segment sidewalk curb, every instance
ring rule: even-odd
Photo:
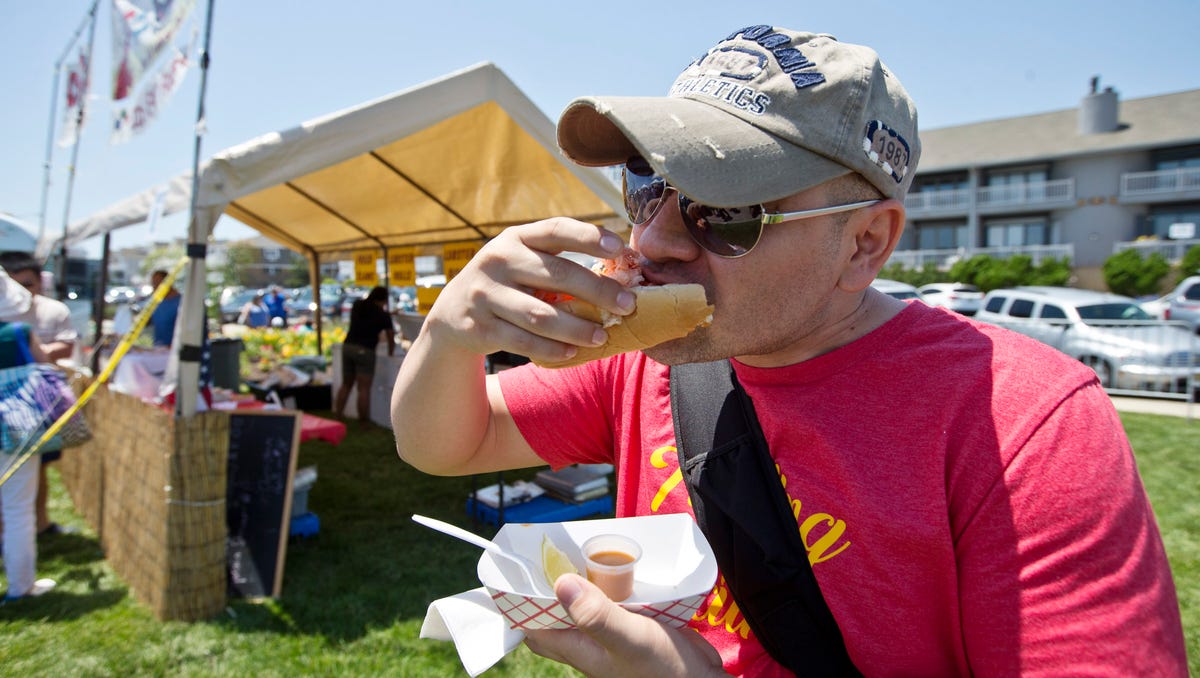
[[[1123,396],[1109,396],[1118,412],[1130,412],[1177,416],[1193,421],[1200,419],[1200,404],[1160,398]]]

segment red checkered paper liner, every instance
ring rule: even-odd
[[[551,598],[539,598],[488,588],[489,593],[498,610],[509,622],[510,628],[525,630],[562,629],[574,628],[573,621],[559,602]],[[680,628],[685,627],[706,598],[708,594],[699,594],[677,600],[640,604],[620,604],[625,609],[654,619],[670,627]]]

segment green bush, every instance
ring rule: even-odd
[[[889,279],[910,284],[916,287],[936,282],[944,282],[949,281],[945,273],[938,270],[935,264],[928,263],[919,269],[909,269],[898,263],[892,263],[882,269],[877,277],[885,279]]]
[[[1106,284],[1111,291],[1118,294],[1134,297],[1158,293],[1162,281],[1170,271],[1170,265],[1163,256],[1156,252],[1144,257],[1135,249],[1128,249],[1111,256],[1105,260],[1102,268]]]
[[[1196,275],[1200,274],[1200,244],[1189,248],[1182,258],[1179,267],[1180,278]]]
[[[978,282],[982,274],[989,268],[993,266],[996,260],[988,255],[975,255],[967,259],[961,259],[951,266],[949,273],[950,278],[954,281],[979,286]]]
[[[1065,286],[1069,281],[1072,274],[1069,259],[1047,259],[1035,267],[1029,255],[1017,255],[1004,259],[997,259],[991,256],[980,254],[957,262],[946,272],[941,271],[933,264],[927,264],[920,269],[909,269],[896,262],[881,270],[878,277],[907,283],[918,287],[935,282],[956,282],[975,285],[985,292],[993,289],[1023,285]]]
[[[1062,259],[1048,258],[1033,269],[1033,276],[1031,285],[1064,286],[1068,284],[1072,276],[1071,266],[1068,257],[1063,257]]]

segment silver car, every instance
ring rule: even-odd
[[[1131,298],[1113,294],[1069,288],[1032,286],[990,291],[975,318],[1024,334],[1056,348],[1090,366],[1106,388],[1161,391],[1187,392],[1190,376],[1193,386],[1200,383],[1200,338],[1177,324],[1156,320],[1148,314]]]
[[[979,310],[984,294],[974,285],[959,283],[931,283],[919,287],[918,290],[925,302],[931,306],[941,306],[964,315],[972,316]]]
[[[888,279],[877,278],[871,282],[871,286],[880,291],[901,300],[907,300],[912,299],[923,300],[920,293],[915,286],[910,284]]]
[[[1169,320],[1188,323],[1194,332],[1200,333],[1200,274],[1183,279],[1167,297],[1167,308],[1164,316]]]

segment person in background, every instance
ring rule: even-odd
[[[256,294],[253,298],[244,305],[238,317],[238,323],[250,328],[262,328],[268,326],[270,319],[269,311],[264,302],[264,296],[261,294]]]
[[[39,596],[53,589],[57,585],[52,579],[36,579],[37,543],[36,505],[41,462],[40,454],[29,457],[0,487],[0,506],[4,527],[2,552],[8,585],[5,602],[29,596]],[[0,368],[16,367],[31,362],[50,362],[30,325],[12,320],[28,311],[32,295],[0,269]],[[0,450],[0,469],[6,473],[16,448]]]
[[[0,255],[0,263],[13,281],[25,288],[32,294],[29,310],[11,319],[15,322],[22,322],[30,326],[40,342],[49,362],[53,363],[72,357],[78,336],[77,331],[71,322],[70,311],[66,304],[44,295],[41,263],[28,254],[21,252],[13,252]],[[61,458],[61,450],[42,453],[36,507],[38,536],[60,533],[64,529],[48,517],[48,495],[47,466]]]
[[[287,317],[286,302],[287,298],[278,285],[273,285],[264,300],[269,313],[271,326],[276,327],[282,327],[286,326]],[[278,324],[274,321],[279,318]]]
[[[181,297],[177,289],[171,287],[166,296],[151,315],[150,321],[153,331],[153,345],[169,347],[172,343]],[[154,271],[151,276],[151,284],[156,291],[169,275],[166,270],[159,269]]]
[[[356,389],[356,410],[359,421],[365,426],[370,420],[370,394],[376,363],[376,348],[382,334],[386,337],[387,355],[394,356],[395,334],[393,322],[387,310],[388,302],[388,290],[382,286],[375,286],[366,297],[355,302],[351,308],[349,325],[342,349],[342,366],[341,383],[336,396],[335,411],[339,418],[344,417],[345,408],[351,389]]]
[[[663,97],[584,97],[567,104],[556,129],[563,155],[584,166],[622,165],[631,248],[647,284],[700,283],[714,309],[710,326],[651,348],[559,370],[527,365],[485,376],[485,356],[502,349],[551,363],[606,342],[605,328],[542,300],[539,291],[568,294],[622,317],[635,310],[637,297],[619,283],[556,255],[573,251],[611,260],[625,251],[617,233],[566,217],[509,227],[488,242],[443,289],[401,366],[392,399],[392,422],[400,457],[428,474],[465,475],[549,464],[610,463],[617,469],[617,517],[693,512],[689,492],[680,476],[669,383],[675,368],[705,362],[735,378],[753,403],[772,462],[762,480],[777,480],[794,522],[779,526],[778,540],[798,538],[821,594],[763,610],[761,595],[740,602],[733,589],[787,586],[750,562],[720,573],[715,587],[683,630],[625,610],[577,574],[558,577],[554,593],[577,628],[526,633],[532,651],[594,675],[644,676],[789,675],[840,653],[864,676],[1188,675],[1178,600],[1160,533],[1116,409],[1091,369],[1039,341],[947,311],[890,297],[871,287],[906,227],[905,201],[920,155],[915,103],[873,49],[819,34],[761,25],[735,30],[697,55]],[[830,643],[776,636],[792,632],[822,597],[836,628]],[[716,470],[728,447],[702,460],[707,492],[735,485],[749,469]],[[807,658],[786,656],[793,647],[804,647]]]

